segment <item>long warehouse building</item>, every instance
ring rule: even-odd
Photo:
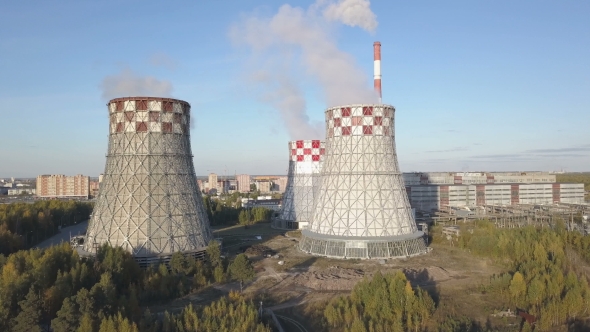
[[[427,211],[438,210],[447,206],[456,207],[472,207],[486,205],[548,204],[561,203],[584,204],[584,185],[580,183],[556,183],[556,175],[545,172],[507,172],[497,173],[473,172],[465,173],[443,172],[435,172],[433,173],[404,173],[403,176],[407,193],[412,207],[419,211]]]

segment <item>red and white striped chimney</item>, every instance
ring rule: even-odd
[[[376,92],[377,92],[379,99],[379,103],[382,103],[382,99],[381,76],[381,43],[377,41],[375,42],[374,43],[374,87]]]

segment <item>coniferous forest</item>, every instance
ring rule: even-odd
[[[163,264],[142,271],[130,254],[119,248],[103,246],[95,259],[83,259],[65,243],[45,250],[23,250],[6,257],[0,255],[1,278],[0,283],[0,331],[43,331],[50,327],[55,331],[209,331],[270,331],[265,325],[259,322],[255,306],[237,294],[216,301],[202,308],[187,307],[178,314],[165,313],[162,320],[157,314],[140,309],[150,304],[162,303],[200,289],[215,281],[223,282],[234,275],[228,270],[237,271],[237,267],[221,258],[218,245],[214,244],[207,250],[211,258],[205,263],[178,254],[173,256],[168,267]],[[243,259],[238,264],[243,269],[252,269]]]
[[[93,205],[87,202],[52,200],[46,200],[42,201],[37,201],[31,204],[25,203],[0,204],[0,254],[7,255],[18,250],[28,248],[56,234],[61,227],[66,227],[89,218]]]
[[[204,289],[212,284],[236,281],[241,285],[256,278],[252,263],[243,253],[230,260],[222,257],[219,245],[214,241],[207,250],[207,261],[199,261],[176,253],[167,265],[159,264],[142,271],[128,252],[104,245],[94,259],[80,257],[67,243],[42,250],[18,250],[30,244],[21,236],[23,232],[36,229],[38,234],[55,232],[56,221],[66,221],[68,213],[88,214],[91,207],[82,203],[64,202],[39,202],[34,204],[0,205],[0,225],[11,241],[0,242],[5,254],[0,254],[0,331],[154,331],[271,331],[270,327],[259,319],[256,306],[246,296],[236,292],[200,306],[189,305],[175,312],[150,312],[149,308]],[[503,308],[518,308],[535,317],[535,325],[524,323],[513,331],[546,331],[559,330],[584,331],[582,322],[590,315],[590,288],[587,275],[590,259],[590,236],[568,231],[562,222],[543,228],[528,227],[509,229],[497,228],[490,221],[480,220],[473,224],[463,225],[462,235],[451,245],[436,226],[431,231],[434,248],[450,247],[493,262],[504,271],[492,276],[475,290],[468,290],[495,297]],[[360,332],[365,331],[498,331],[507,330],[478,322],[467,316],[443,314],[445,303],[435,299],[431,291],[412,285],[401,271],[376,274],[356,284],[350,295],[339,296],[319,306],[323,309],[310,319],[319,330]]]
[[[536,228],[531,226],[513,229],[496,228],[490,221],[477,221],[477,225],[472,232],[463,232],[458,241],[457,246],[475,255],[492,259],[498,264],[506,267],[506,272],[492,277],[489,282],[481,285],[481,292],[495,294],[504,300],[505,307],[519,308],[536,317],[534,331],[549,331],[560,326],[574,326],[580,320],[590,316],[590,288],[588,284],[588,276],[585,270],[590,262],[590,236],[585,236],[577,232],[568,232],[564,224],[559,221],[554,227]],[[434,242],[445,242],[442,236],[435,236]],[[524,324],[523,330],[534,329],[528,324]]]

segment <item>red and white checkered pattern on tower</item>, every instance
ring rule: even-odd
[[[321,170],[325,152],[325,142],[318,140],[298,140],[288,142],[289,152],[289,166],[288,177],[281,210],[278,217],[273,221],[273,227],[281,229],[298,229],[306,226],[311,216],[315,195],[319,186],[319,175]]]
[[[190,105],[183,101],[165,98],[118,98],[110,101],[108,105],[109,109],[110,125],[110,133],[113,134],[129,132],[150,132],[183,134],[189,132],[187,128],[190,121]]]
[[[362,105],[347,107],[339,107],[330,109],[326,112],[327,130],[327,137],[352,136],[389,136],[393,135],[393,113],[390,108],[386,108]]]
[[[319,162],[321,158],[325,153],[324,142],[319,140],[298,140],[296,141],[292,141],[288,144],[290,144],[291,152],[291,160],[297,162]]]

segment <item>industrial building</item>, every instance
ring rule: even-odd
[[[103,243],[121,247],[131,253],[141,266],[169,260],[174,253],[178,252],[195,257],[202,257],[212,236],[206,212],[196,179],[190,143],[190,104],[184,101],[166,98],[142,97],[116,98],[108,102],[110,125],[108,151],[103,179],[94,210],[89,223],[83,247],[83,253],[94,254]]]
[[[17,188],[12,188],[7,190],[7,194],[8,196],[12,196],[24,194],[29,195],[33,195],[36,193],[36,189],[32,188],[19,187]]]
[[[279,229],[299,229],[307,226],[312,216],[314,200],[319,187],[319,177],[325,152],[325,142],[318,140],[298,140],[288,142],[289,168],[285,193],[283,197],[283,202],[281,210],[278,217],[273,220],[272,227]]]
[[[248,209],[257,207],[261,207],[275,211],[280,211],[282,205],[280,204],[282,203],[281,199],[272,199],[271,196],[259,196],[259,198],[255,200],[256,199],[242,199],[242,207]]]
[[[556,183],[556,175],[546,172],[413,172],[411,173],[403,173],[404,182],[406,186],[427,185],[445,185],[478,184],[505,184],[509,183],[513,184],[520,183]]]
[[[441,210],[447,207],[471,207],[487,205],[548,204],[561,203],[584,204],[584,185],[575,183],[556,183],[556,175],[545,172],[463,172],[459,173],[451,172],[435,172],[433,173],[404,173],[403,176],[407,193],[412,207],[419,211],[428,211]]]
[[[41,175],[37,176],[36,185],[36,195],[41,198],[88,198],[90,194],[89,187],[89,176],[79,175],[74,176],[58,175]]]
[[[377,104],[373,105],[351,105],[329,108],[325,111],[326,125],[326,149],[320,177],[320,184],[309,226],[301,231],[302,236],[298,247],[303,251],[311,254],[338,258],[383,258],[406,257],[426,253],[427,249],[423,232],[418,230],[408,199],[397,160],[394,135],[394,108],[388,105]]]

